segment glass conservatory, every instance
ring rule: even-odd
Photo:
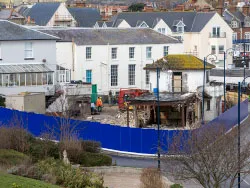
[[[47,67],[43,64],[29,64],[13,65],[10,64],[6,65],[1,65],[0,68],[0,87],[25,86],[34,86],[49,85],[53,85],[54,83],[54,72]]]

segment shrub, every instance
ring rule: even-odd
[[[62,161],[56,160],[55,160],[51,158],[43,161],[40,161],[38,164],[40,171],[48,176],[54,181],[54,177],[56,179],[56,183],[64,187],[71,188],[76,188],[74,187],[83,188],[88,187],[103,188],[103,179],[97,175],[93,173],[82,171],[78,168],[73,168],[69,165],[65,165]],[[52,183],[54,182],[49,182]]]
[[[28,152],[27,150],[27,154],[31,156],[33,162],[38,162],[36,161],[44,159],[48,157],[52,157],[56,159],[59,159],[59,146],[58,144],[48,140],[42,140],[34,138],[31,138],[30,141],[30,146]]]
[[[88,167],[93,166],[108,166],[112,165],[112,158],[110,156],[100,153],[94,153],[84,152],[80,155],[78,163],[81,165]]]
[[[10,125],[10,127],[8,127],[4,126],[0,127],[0,149],[12,149],[23,153],[27,151],[29,147],[29,143],[28,141],[30,137],[30,135],[25,129],[20,126]]]
[[[14,150],[0,149],[0,163],[1,167],[8,167],[6,168],[13,166],[23,164],[29,163],[30,159],[28,156],[22,153],[18,152]]]
[[[100,142],[88,140],[84,140],[86,141],[82,141],[82,149],[87,152],[95,153],[99,153],[100,152],[101,144]]]
[[[143,188],[164,188],[165,186],[163,182],[162,177],[160,171],[157,170],[159,169],[153,168],[145,168],[147,169],[143,169],[143,170],[140,177],[141,184],[140,187]]]

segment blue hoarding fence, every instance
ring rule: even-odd
[[[75,130],[80,138],[86,140],[93,140],[101,142],[103,148],[120,151],[137,153],[144,154],[157,154],[157,130],[150,128],[139,128],[125,127],[106,124],[102,124],[98,122],[83,121],[77,120],[67,120],[62,118],[32,113],[22,112],[8,109],[4,108],[0,108],[0,125],[9,125],[15,118],[22,122],[25,127],[27,127],[28,131],[37,137],[46,132],[53,129],[54,132],[60,133],[59,126],[62,121],[70,121],[70,124],[77,125]],[[226,131],[227,131],[237,124],[237,105],[230,109],[202,127],[198,130],[204,130],[211,126],[224,126]],[[192,132],[191,130],[160,130],[160,137],[162,145],[162,149],[167,152],[174,139],[175,135],[183,135],[183,141],[185,141]],[[246,101],[241,102],[241,120],[244,120],[248,115],[248,100],[244,100]],[[60,139],[59,138],[58,134],[56,139]]]

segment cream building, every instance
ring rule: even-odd
[[[223,19],[220,15],[215,12],[147,12],[137,12],[135,13],[120,13],[116,18],[113,23],[113,27],[124,28],[136,27],[151,28],[163,34],[173,36],[178,38],[183,41],[184,47],[184,53],[194,55],[199,58],[203,59],[209,55],[207,59],[208,62],[212,63],[218,67],[224,67],[223,62],[224,58],[223,53],[228,49],[232,49],[232,37],[233,31],[227,23]],[[232,64],[232,56],[228,55],[226,61],[227,67],[230,67]],[[216,56],[211,56],[210,54],[214,54]]]

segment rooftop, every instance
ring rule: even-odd
[[[58,38],[49,35],[35,30],[29,29],[23,26],[10,22],[6,20],[0,20],[0,41],[9,41],[28,40],[57,40]]]
[[[181,43],[179,40],[172,37],[161,34],[151,29],[139,28],[126,28],[128,29],[109,28],[101,29],[89,28],[38,28],[39,31],[55,36],[59,37],[61,39],[60,42],[72,42],[72,38],[77,45],[104,45],[111,44],[109,45],[124,44],[156,44]]]
[[[77,26],[80,27],[93,27],[97,21],[101,20],[101,16],[98,10],[99,9],[93,8],[68,8],[69,11],[74,18],[77,22]]]
[[[162,68],[164,68],[172,70],[203,70],[204,68],[204,64],[202,60],[194,56],[190,55],[175,54],[173,55],[168,55],[162,58],[151,64],[147,64],[145,68],[143,69],[156,69],[157,67]],[[206,69],[210,69],[215,68],[215,66],[209,63],[206,63]]]
[[[158,20],[161,19],[168,25],[170,29],[174,32],[176,31],[176,26],[173,25],[174,21],[179,20],[183,21],[185,25],[184,29],[186,33],[187,32],[200,32],[208,22],[216,13],[217,12],[127,12],[123,13],[119,13],[115,18],[113,26],[118,26],[117,22],[121,22],[121,20],[126,20],[127,23],[132,27],[136,27],[136,25],[139,21],[143,21],[151,28],[153,28]]]

